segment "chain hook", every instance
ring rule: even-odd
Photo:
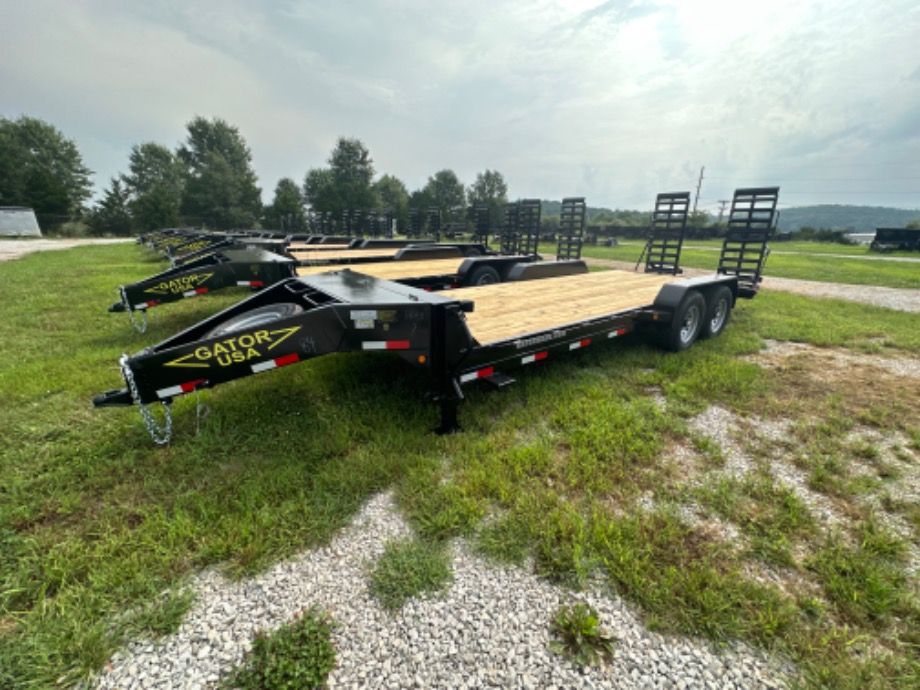
[[[142,315],[139,323],[136,318],[127,297],[126,291],[124,286],[120,286],[119,290],[122,302],[133,326],[137,332],[142,334],[146,332],[147,328],[147,316],[146,309],[139,310]]]
[[[119,362],[122,373],[128,385],[131,396],[138,408],[147,431],[156,445],[164,445],[170,442],[172,429],[172,415],[169,405],[165,402],[161,403],[164,409],[165,417],[164,425],[160,427],[147,405],[141,403],[140,396],[133,373],[128,364],[128,354],[123,354]]]

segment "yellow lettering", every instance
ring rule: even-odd
[[[211,358],[212,354],[207,347],[200,347],[195,350],[195,355],[196,359],[202,360],[206,360]]]
[[[213,345],[213,352],[215,356],[223,354],[227,354],[229,352],[221,343],[217,343]]]
[[[267,330],[263,330],[261,331],[257,331],[254,335],[258,344],[269,343],[271,342],[271,338]]]
[[[241,348],[252,348],[255,343],[255,339],[249,334],[245,334],[239,337],[239,344]]]
[[[246,359],[258,358],[260,355],[255,349],[249,348],[246,354]]]

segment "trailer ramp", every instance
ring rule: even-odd
[[[751,297],[758,292],[764,266],[769,253],[767,244],[774,234],[778,220],[777,206],[779,187],[739,189],[735,191],[729,216],[727,233],[724,240],[717,271],[721,275],[732,275],[738,278],[739,296]]]
[[[679,265],[680,255],[686,229],[690,198],[690,192],[657,194],[655,209],[653,213],[650,236],[645,248],[645,272],[676,275],[682,272]]]

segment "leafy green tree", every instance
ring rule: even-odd
[[[341,137],[338,141],[327,162],[329,168],[313,168],[306,174],[304,182],[304,197],[314,211],[331,211],[334,217],[340,218],[344,210],[373,211],[379,207],[380,201],[372,183],[375,172],[369,151],[359,139]]]
[[[38,214],[72,215],[80,213],[84,202],[90,197],[92,172],[87,168],[75,143],[54,126],[36,118],[22,116],[16,120],[0,118],[0,204],[29,206]]]
[[[477,174],[476,179],[467,191],[467,199],[472,212],[477,205],[484,205],[488,207],[492,227],[498,227],[502,218],[502,209],[507,200],[507,185],[501,173],[497,171],[487,170],[482,173]]]
[[[425,195],[431,200],[431,205],[440,207],[443,219],[450,217],[451,209],[465,207],[466,197],[464,186],[452,170],[444,169],[429,178],[424,190]]]
[[[95,234],[130,235],[134,226],[134,222],[130,208],[130,194],[123,183],[122,179],[112,177],[109,188],[104,191],[103,197],[94,207],[89,220]]]
[[[713,219],[711,215],[704,211],[697,210],[689,213],[687,223],[688,227],[705,227],[713,224]]]
[[[408,225],[409,194],[405,184],[394,176],[385,174],[374,185],[374,190],[383,208],[391,210],[397,222],[398,228],[404,232]]]
[[[133,146],[129,159],[129,173],[122,177],[129,200],[128,205],[137,226],[145,230],[174,227],[181,224],[180,212],[183,196],[185,168],[181,161],[165,146],[152,142],[149,142]]]
[[[261,213],[261,191],[257,184],[257,178],[251,166],[251,151],[237,128],[218,118],[210,120],[197,116],[187,125],[188,135],[186,142],[177,149],[177,156],[187,167],[187,176],[181,210],[185,215],[201,219],[204,224],[225,229],[253,226]]]
[[[306,226],[306,219],[304,211],[304,199],[300,188],[295,181],[289,178],[282,178],[277,184],[275,189],[274,198],[271,204],[265,208],[264,219],[265,227],[273,229],[280,229],[284,226],[301,229]]]
[[[905,227],[908,229],[920,229],[920,219],[912,221],[911,221],[907,223]]]

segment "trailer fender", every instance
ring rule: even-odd
[[[532,280],[588,273],[588,268],[584,260],[564,260],[560,261],[551,261],[517,264],[512,267],[507,277],[507,282]]]

